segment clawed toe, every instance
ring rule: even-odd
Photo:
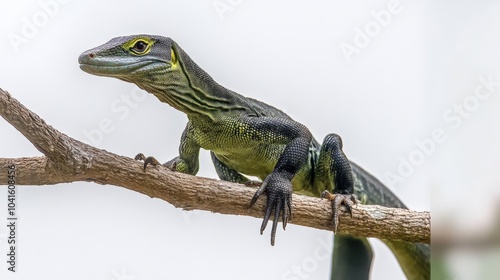
[[[335,234],[338,230],[340,214],[339,215],[341,205],[345,205],[347,213],[348,213],[352,219],[352,206],[357,204],[357,200],[354,194],[332,194],[325,190],[321,195],[322,198],[325,198],[330,200],[332,204],[333,218],[333,231]]]
[[[144,156],[144,154],[140,153],[133,158],[136,160],[144,161],[144,165],[143,168],[145,172],[146,169],[148,164],[153,166],[157,166],[160,165],[159,161],[155,158],[151,156],[147,157]]]
[[[283,178],[281,174],[273,173],[266,178],[266,179],[260,186],[255,193],[250,203],[250,207],[255,203],[261,194],[265,191],[267,194],[267,199],[264,218],[261,225],[260,232],[262,235],[272,215],[271,245],[274,246],[276,237],[277,226],[281,215],[283,228],[285,230],[288,220],[290,219],[292,212],[292,189],[291,182],[285,178]]]

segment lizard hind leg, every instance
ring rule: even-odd
[[[354,182],[351,167],[349,161],[342,150],[343,146],[342,140],[339,135],[333,133],[326,136],[323,142],[315,172],[315,187],[319,188],[323,187],[324,190],[320,196],[331,200],[333,213],[333,230],[336,234],[339,224],[340,205],[344,205],[352,218],[352,213],[351,206],[357,203],[354,193]]]
[[[229,167],[217,158],[217,156],[212,150],[210,153],[213,164],[218,175],[221,180],[243,184],[247,186],[256,188],[262,186],[262,181],[251,180],[237,171]]]
[[[212,150],[210,153],[212,161],[214,165],[216,171],[220,179],[226,181],[238,183],[247,184],[254,181],[249,180],[248,178],[241,174],[237,171],[231,168],[218,159],[216,155]]]

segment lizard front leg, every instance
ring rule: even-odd
[[[280,150],[283,144],[285,147],[278,159],[273,171],[267,176],[256,192],[251,201],[250,206],[253,205],[264,191],[267,193],[267,199],[265,213],[260,232],[263,233],[272,213],[274,212],[273,224],[271,234],[271,245],[275,244],[276,229],[280,215],[282,217],[283,229],[285,229],[292,210],[291,204],[293,191],[291,181],[295,175],[307,162],[310,144],[312,140],[312,136],[307,128],[301,124],[290,119],[282,118],[260,117],[254,117],[241,120],[248,126],[248,131],[245,132],[250,139],[259,143],[268,144],[268,148]]]
[[[179,155],[171,160],[162,165],[172,170],[192,175],[196,175],[199,169],[199,154],[200,146],[195,140],[193,136],[193,131],[191,123],[188,122],[185,129],[182,134],[179,149]],[[152,157],[145,157],[141,152],[134,158],[137,160],[144,160],[144,171],[148,164],[155,166],[159,165],[159,161]]]

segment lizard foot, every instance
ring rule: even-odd
[[[271,245],[274,246],[277,226],[280,215],[282,216],[283,229],[285,230],[288,220],[291,215],[292,188],[290,180],[278,173],[271,173],[260,186],[254,195],[250,203],[250,207],[254,204],[262,193],[266,191],[267,195],[267,199],[264,218],[260,230],[261,235],[262,235],[266,227],[272,213],[274,210],[274,216],[271,234]]]
[[[144,161],[144,171],[145,171],[148,164],[155,166],[160,165],[159,161],[155,159],[155,158],[151,156],[147,157],[144,156],[144,154],[140,153],[134,157],[135,160],[139,160]]]
[[[339,222],[340,224],[339,218],[340,206],[343,204],[346,208],[346,210],[349,214],[352,219],[352,206],[357,204],[357,200],[355,194],[332,194],[326,190],[321,193],[321,198],[325,198],[330,200],[332,204],[333,218],[333,231],[335,234],[338,230]]]

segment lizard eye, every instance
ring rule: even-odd
[[[137,38],[122,44],[122,48],[127,51],[132,55],[141,56],[145,55],[151,51],[153,45],[154,45],[155,41],[149,38]]]
[[[133,45],[132,50],[136,52],[137,53],[141,53],[145,52],[148,46],[149,45],[145,42],[141,40],[139,40]]]

